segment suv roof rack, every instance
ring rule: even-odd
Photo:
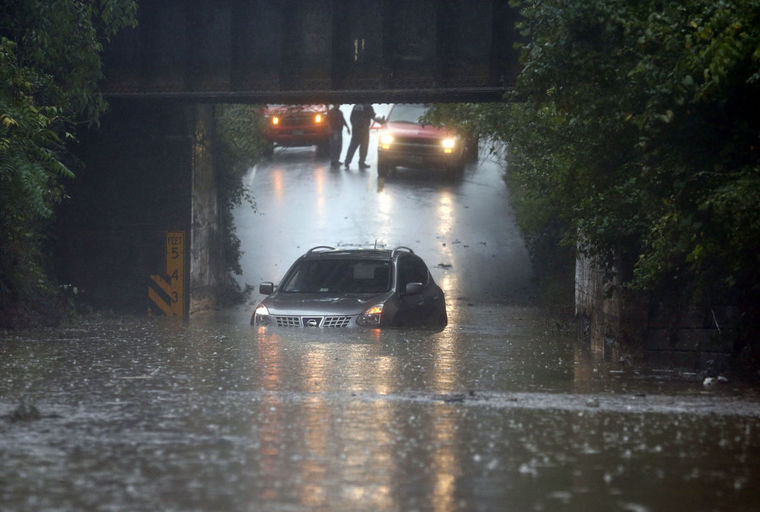
[[[395,256],[397,252],[403,252],[401,251],[407,252],[414,255],[414,251],[412,249],[405,246],[399,246],[392,250],[392,257],[396,257]]]
[[[374,242],[355,243],[345,242],[339,242],[337,245],[338,250],[344,249],[345,250],[361,249],[362,250],[387,250],[386,243],[379,240],[375,240]]]
[[[335,248],[330,246],[317,246],[312,248],[307,251],[307,254],[310,254],[319,250],[326,250],[324,251],[331,250],[335,250]]]

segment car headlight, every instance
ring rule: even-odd
[[[362,313],[357,319],[357,324],[363,327],[376,327],[380,326],[382,320],[383,304],[378,304],[369,308]]]
[[[322,123],[323,119],[322,115],[320,114],[316,114],[314,118],[315,124],[318,124]]]
[[[279,117],[277,116],[273,116],[271,120],[272,125],[278,125],[280,121]]]
[[[445,153],[450,153],[453,151],[457,144],[457,142],[456,138],[452,137],[447,137],[447,138],[442,139],[441,144]]]
[[[254,325],[267,325],[271,324],[271,318],[268,309],[262,303],[256,307],[254,314]]]
[[[385,132],[380,134],[379,142],[382,149],[389,149],[394,140],[394,138],[392,134]]]

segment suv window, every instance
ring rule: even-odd
[[[281,290],[286,293],[381,293],[390,290],[390,266],[388,261],[359,259],[324,259],[312,260],[306,259],[301,262],[282,285]]]
[[[406,288],[406,284],[413,282],[419,282],[425,285],[428,281],[428,270],[424,262],[418,257],[412,255],[406,256],[400,256],[398,263],[398,291],[403,292]]]

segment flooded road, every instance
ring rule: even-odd
[[[760,399],[755,390],[730,382],[706,389],[699,375],[681,371],[638,369],[597,362],[575,344],[574,331],[531,304],[531,267],[509,209],[497,166],[486,159],[469,167],[461,181],[443,182],[412,170],[379,182],[375,170],[333,169],[305,149],[277,150],[273,159],[254,168],[245,180],[257,196],[257,213],[242,207],[236,214],[245,282],[278,281],[292,260],[314,245],[369,243],[410,246],[425,259],[446,294],[450,323],[444,331],[255,330],[248,324],[252,305],[203,315],[185,323],[163,318],[95,317],[65,328],[2,334],[0,340],[0,506],[4,511],[75,510],[321,511],[666,510],[756,510],[760,499]]]
[[[575,510],[754,510],[760,497],[756,483],[760,468],[760,407],[754,393],[731,385],[706,391],[698,380],[667,372],[633,372],[595,364],[574,348],[572,340],[547,330],[542,318],[528,307],[476,306],[465,309],[456,324],[440,333],[388,331],[367,333],[339,332],[257,333],[235,316],[215,315],[184,324],[165,319],[123,318],[92,319],[77,327],[4,336],[0,351],[0,497],[4,510]],[[21,402],[33,405],[40,416],[18,417]]]

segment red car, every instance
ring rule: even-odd
[[[289,147],[316,146],[318,154],[326,155],[328,151],[330,134],[327,119],[328,109],[326,105],[270,105],[263,111],[264,127],[264,135],[268,142],[267,154],[271,156],[275,145]]]
[[[396,104],[391,107],[385,124],[379,134],[377,162],[379,176],[386,176],[398,166],[420,169],[434,169],[444,172],[450,176],[456,176],[461,174],[467,161],[473,154],[477,155],[477,143],[471,139],[447,129],[421,123],[420,118],[427,112],[428,106],[421,104]]]

